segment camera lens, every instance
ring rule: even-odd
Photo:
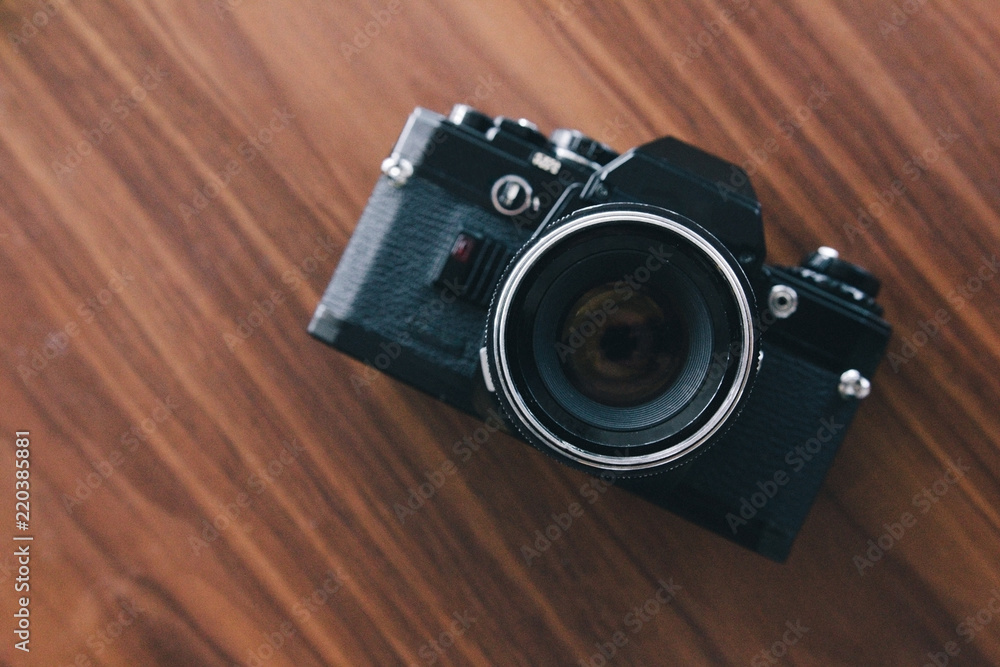
[[[694,223],[662,209],[637,205],[605,205],[587,208],[546,229],[526,245],[513,260],[496,294],[488,323],[487,354],[499,401],[526,439],[582,467],[623,472],[642,472],[677,461],[712,439],[738,410],[755,371],[758,350],[752,291],[735,258],[713,237]]]
[[[699,396],[705,401],[714,391],[713,378],[706,378],[715,342],[724,347],[729,328],[720,309],[710,307],[714,287],[699,275],[698,264],[679,251],[676,242],[623,222],[618,225],[583,233],[556,247],[544,263],[537,264],[512,332],[513,353],[521,362],[520,386],[558,428],[578,435],[597,429],[615,433],[607,436],[618,445],[633,444],[637,432],[668,422]]]
[[[571,305],[564,318],[556,346],[562,371],[574,388],[587,398],[602,404],[618,407],[632,407],[647,402],[659,394],[676,379],[683,360],[687,356],[688,336],[678,309],[668,296],[657,290],[644,290],[625,303],[617,304],[613,283],[605,283],[586,291]]]

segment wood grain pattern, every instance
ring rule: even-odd
[[[667,3],[374,1],[354,5],[283,0],[0,2],[0,308],[1,540],[13,533],[14,430],[31,429],[32,446],[31,654],[13,649],[15,558],[0,549],[0,661],[12,665],[351,665],[376,664],[600,665],[599,646],[626,639],[607,664],[918,665],[955,643],[954,665],[1000,665],[1000,545],[999,286],[995,256],[1000,234],[998,17],[992,4],[972,1],[717,0]],[[789,264],[817,245],[830,244],[880,276],[896,361],[883,365],[787,565],[776,565],[614,488],[589,505],[579,491],[586,478],[499,434],[465,461],[451,447],[480,424],[382,375],[357,388],[367,369],[309,338],[303,331],[406,116],[416,104],[443,111],[463,99],[492,114],[529,117],[544,129],[575,126],[621,149],[670,133],[748,167],[764,206],[770,261]],[[519,549],[576,501],[585,513],[529,567]],[[458,470],[403,524],[392,508],[450,459]],[[907,511],[916,523],[861,575],[855,560]],[[655,615],[629,616],[655,594],[663,581],[682,587]],[[969,468],[957,482],[942,481],[950,461]]]

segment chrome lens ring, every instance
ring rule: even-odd
[[[737,410],[755,374],[758,353],[753,300],[747,281],[733,258],[720,250],[721,245],[696,225],[666,210],[648,207],[605,205],[589,209],[546,232],[531,242],[514,261],[500,287],[493,304],[487,340],[492,379],[511,414],[512,419],[529,437],[549,448],[554,453],[586,468],[620,473],[641,472],[676,462],[708,442],[725,427],[729,419]],[[654,231],[666,232],[701,254],[722,279],[737,309],[739,360],[726,396],[698,429],[677,442],[656,451],[637,455],[610,455],[593,452],[568,441],[548,428],[533,411],[518,388],[509,359],[507,344],[512,309],[529,273],[555,248],[575,235],[604,226],[619,225],[623,223],[647,225]]]

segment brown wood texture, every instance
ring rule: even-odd
[[[0,2],[0,345],[2,410],[0,434],[0,654],[3,664],[61,665],[762,665],[1000,665],[1000,546],[998,300],[1000,20],[992,3],[974,1],[721,0],[668,3],[389,1],[358,4],[252,0],[100,2]],[[442,112],[462,100],[492,114],[532,118],[544,129],[577,127],[622,150],[668,133],[748,167],[763,204],[770,262],[793,263],[817,245],[831,245],[880,276],[895,359],[882,365],[787,564],[777,565],[614,487],[591,502],[580,490],[588,479],[505,435],[493,435],[466,460],[452,448],[481,424],[312,340],[306,326],[406,116],[417,104]],[[14,649],[18,574],[14,522],[15,436],[30,430],[30,654]],[[584,512],[528,566],[521,550],[575,502]],[[404,523],[393,508],[450,462],[456,469]]]

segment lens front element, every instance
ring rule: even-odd
[[[576,390],[593,401],[614,407],[632,407],[646,402],[658,395],[675,380],[683,360],[687,355],[687,334],[677,309],[664,294],[648,289],[620,305],[612,283],[605,283],[587,291],[570,307],[564,320],[556,347],[562,371]]]

